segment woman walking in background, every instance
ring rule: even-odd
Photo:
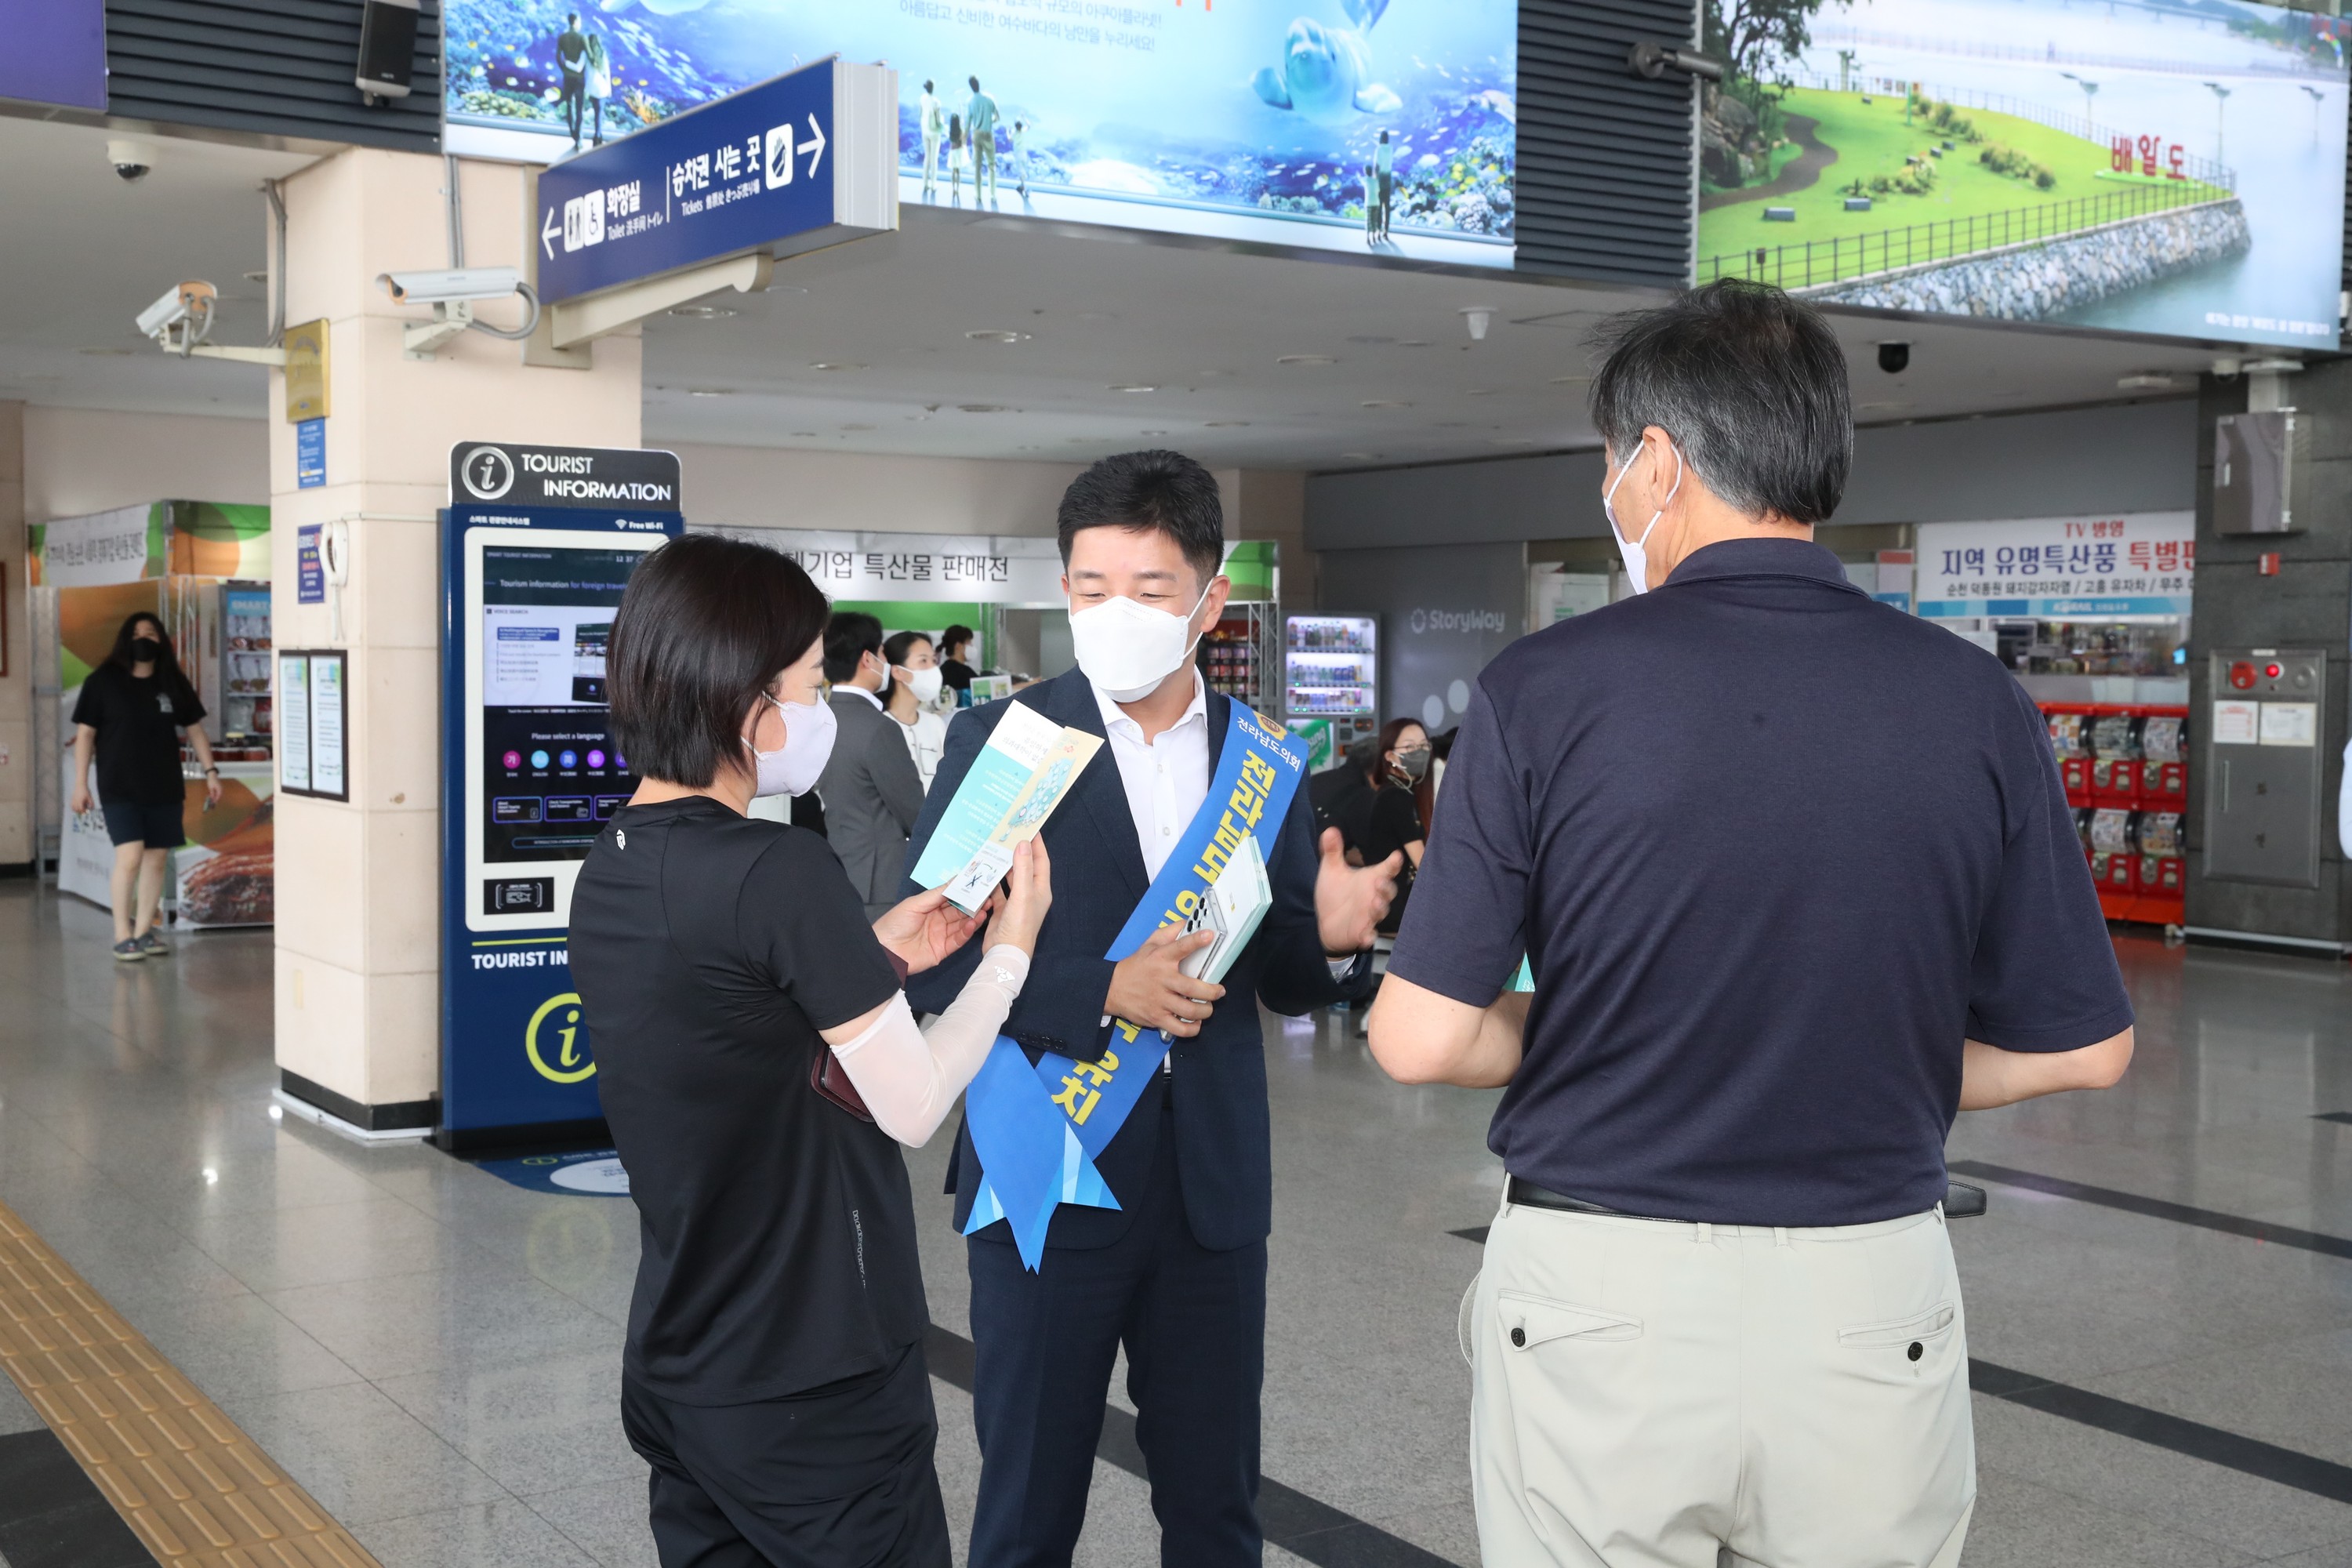
[[[179,668],[158,617],[142,611],[125,619],[108,657],[85,680],[73,714],[76,781],[70,805],[77,816],[92,809],[91,771],[96,763],[96,797],[116,853],[110,883],[115,958],[125,963],[170,953],[155,931],[169,851],[184,844],[184,786],[179,733],[183,729],[203,769],[207,809],[218,803],[223,786],[201,723],[206,712]]]
[[[906,731],[908,747],[927,795],[942,754],[947,723],[936,710],[944,679],[930,638],[920,631],[901,631],[886,640],[882,652],[893,678],[884,704],[887,714]]]

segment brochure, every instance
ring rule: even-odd
[[[1215,940],[1183,961],[1180,967],[1184,974],[1221,984],[1258,929],[1272,902],[1270,883],[1261,848],[1254,833],[1241,841],[1186,924],[1186,935],[1204,930],[1215,931]]]
[[[951,799],[914,870],[914,879],[925,888],[945,886],[949,900],[968,914],[977,911],[1012,866],[1015,847],[1034,837],[1103,742],[1103,738],[1056,724],[1026,705],[1012,704]]]

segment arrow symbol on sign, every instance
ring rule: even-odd
[[[808,116],[811,142],[807,149],[811,154],[810,176],[814,178],[826,146],[826,140],[813,111]]]
[[[555,220],[555,208],[551,206],[548,208],[541,235],[542,244],[547,257],[551,261],[554,254],[552,241],[563,232]]]

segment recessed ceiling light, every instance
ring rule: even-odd
[[[1242,420],[1206,422],[1205,428],[1223,428],[1244,427],[1250,425],[1251,421]]]
[[[1160,429],[1148,429],[1139,431],[1139,437],[1165,437],[1170,435],[1170,431]]]
[[[1003,405],[976,403],[958,405],[959,410],[965,413],[978,415],[993,414],[1006,411]]]
[[[732,395],[731,389],[705,387],[687,388],[688,396],[707,398]]]
[[[1494,389],[1486,388],[1475,388],[1465,390],[1465,395],[1473,396],[1483,396],[1491,395]]]
[[[1116,393],[1129,394],[1146,394],[1158,391],[1157,384],[1113,384],[1108,389]]]
[[[1316,354],[1291,354],[1277,357],[1276,363],[1280,365],[1312,366],[1326,366],[1338,363],[1332,356]]]
[[[794,438],[815,438],[817,433],[805,431],[796,431],[789,434]]]
[[[1549,384],[1560,385],[1588,384],[1592,378],[1590,374],[1566,374],[1549,378]]]
[[[1431,346],[1431,340],[1405,339],[1398,342],[1397,346],[1413,348]]]
[[[683,319],[707,321],[736,317],[740,312],[732,308],[704,304],[689,304],[672,308],[667,312],[668,316]]]
[[[812,362],[808,368],[821,372],[854,371],[869,368],[865,364],[847,362]]]
[[[1350,460],[1368,461],[1378,460],[1381,454],[1368,452],[1343,452],[1340,456],[1344,458]]]
[[[1366,409],[1393,409],[1407,408],[1412,405],[1410,402],[1402,400],[1367,400],[1360,403],[1360,406]]]
[[[1350,336],[1347,341],[1350,342],[1364,345],[1384,345],[1395,343],[1397,340],[1391,335],[1365,334]]]
[[[2119,378],[2117,387],[2124,390],[2169,390],[2179,384],[2174,376],[2165,373],[2146,372],[2127,374]]]
[[[1032,341],[1033,334],[1018,331],[1003,330],[977,330],[965,331],[964,335],[969,341],[1003,344],[1012,344]]]
[[[873,430],[877,427],[869,424],[845,424],[839,428],[845,432],[868,432]]]

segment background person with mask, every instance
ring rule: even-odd
[[[824,637],[824,672],[833,688],[829,702],[841,735],[817,783],[826,837],[873,916],[878,916],[898,900],[908,836],[922,807],[925,787],[901,728],[888,719],[881,694],[892,684],[879,620],[867,613],[846,611],[834,614]]]
[[[972,628],[959,624],[948,626],[943,632],[939,645],[943,684],[956,695],[956,707],[971,707],[971,688],[973,678],[978,672],[972,663],[976,634]]]
[[[903,631],[890,637],[883,646],[883,656],[890,669],[891,683],[885,703],[887,714],[902,728],[924,790],[928,792],[943,752],[947,722],[936,709],[942,690],[942,677],[929,637],[919,631]]]
[[[1373,865],[1401,852],[1406,861],[1400,873],[1398,897],[1379,928],[1383,935],[1394,935],[1409,900],[1412,876],[1421,864],[1427,833],[1422,811],[1431,757],[1428,731],[1417,720],[1400,718],[1386,722],[1378,738],[1376,752],[1362,770],[1366,789],[1352,797],[1345,818],[1339,824],[1352,864]]]
[[[1035,848],[1016,863],[986,936],[934,893],[908,900],[868,928],[856,890],[819,837],[744,815],[753,798],[804,791],[825,763],[836,729],[816,689],[826,601],[796,563],[761,545],[691,535],[661,547],[636,568],[614,621],[609,664],[614,730],[643,782],[592,847],[573,894],[570,936],[583,1008],[597,1047],[599,1094],[641,1218],[642,1247],[623,1357],[622,1421],[634,1448],[650,1464],[650,1523],[663,1564],[949,1565],[951,1550],[932,1458],[937,1427],[921,1344],[927,1323],[908,1178],[898,1145],[924,1143],[982,1061],[1025,976],[1038,923],[1050,901],[1049,861]],[[917,1028],[900,984],[968,942],[986,951],[927,1034]]]
[[[115,850],[110,889],[116,960],[129,962],[169,954],[170,948],[154,933],[170,851],[184,844],[184,794],[179,735],[184,730],[202,768],[207,809],[219,802],[223,787],[202,722],[206,711],[177,665],[170,641],[154,616],[140,612],[125,618],[108,658],[85,679],[73,713],[75,775],[70,808],[78,816],[92,809],[91,768],[96,766],[96,797]]]
[[[1142,450],[1098,460],[1070,486],[1059,506],[1058,532],[1077,669],[1036,684],[1011,700],[1106,740],[1041,831],[1055,862],[1069,868],[1039,939],[1032,981],[1003,1030],[1020,1047],[1097,1061],[1110,1048],[1113,1016],[1171,1036],[1174,1050],[1095,1162],[1118,1208],[1061,1207],[1051,1221],[1039,1272],[1025,1269],[1003,1220],[968,1237],[971,1329],[978,1353],[973,1411],[983,1460],[970,1560],[974,1568],[1068,1563],[1081,1530],[1114,1356],[1125,1347],[1165,1561],[1190,1568],[1255,1568],[1263,1556],[1255,1510],[1272,1174],[1264,1041],[1256,1005],[1294,1016],[1362,989],[1374,928],[1391,899],[1397,863],[1350,869],[1332,832],[1318,846],[1303,787],[1282,819],[1258,825],[1274,904],[1222,985],[1184,976],[1179,964],[1213,937],[1164,928],[1126,960],[1104,957],[1206,801],[1226,741],[1230,700],[1205,689],[1192,653],[1226,601],[1221,504],[1214,477],[1181,453]],[[959,715],[912,852],[917,857],[1010,703],[997,701]],[[950,1170],[959,1230],[968,1222],[983,1173],[966,1124]],[[979,954],[968,947],[909,991],[917,1006],[941,1005]]]
[[[1450,758],[1445,797],[1369,1030],[1374,1057],[1399,1080],[1506,1088],[1488,1138],[1509,1174],[1472,1305],[1474,1496],[1487,1563],[1707,1568],[1730,1561],[1833,1568],[1949,1568],[1959,1562],[1976,1486],[1962,1297],[1944,1226],[1945,1141],[1956,1111],[2115,1083],[2131,1057],[2133,1017],[2039,710],[1996,658],[1855,590],[1811,532],[1839,503],[1852,449],[1848,370],[1835,335],[1812,309],[1759,284],[1727,280],[1612,322],[1591,402],[1608,462],[1607,508],[1642,594],[1520,639],[1481,673]],[[1503,993],[1526,952],[1535,991]]]

